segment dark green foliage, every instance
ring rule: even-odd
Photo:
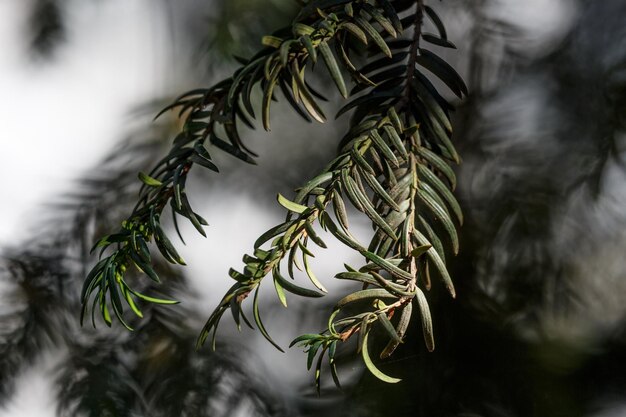
[[[149,296],[127,285],[126,270],[135,268],[159,283],[148,244],[154,242],[164,259],[173,264],[185,265],[160,223],[167,208],[175,218],[186,217],[203,236],[206,221],[191,208],[185,187],[187,175],[195,164],[217,172],[207,148],[212,145],[244,161],[253,164],[255,155],[242,143],[238,128],[242,123],[250,127],[256,115],[253,90],[258,85],[262,91],[260,118],[264,129],[270,130],[271,108],[279,87],[293,109],[306,120],[326,121],[319,96],[306,79],[315,63],[325,69],[342,96],[351,99],[337,114],[352,112],[349,130],[341,140],[337,157],[290,199],[279,194],[278,201],[288,212],[285,222],[268,231],[256,241],[253,254],[243,256],[244,272],[230,271],[234,283],[207,322],[198,339],[198,348],[215,332],[224,313],[230,310],[238,326],[241,319],[250,324],[243,312],[242,303],[253,291],[253,320],[267,340],[280,349],[265,329],[259,310],[258,293],[262,280],[271,273],[279,301],[287,306],[286,292],[307,297],[321,297],[327,290],[311,268],[312,246],[327,247],[316,231],[319,226],[342,243],[363,255],[366,263],[336,277],[360,281],[364,288],[339,300],[324,332],[294,340],[307,348],[309,368],[317,354],[316,379],[319,388],[322,357],[329,356],[334,381],[338,384],[334,360],[335,345],[359,334],[359,347],[368,370],[387,383],[400,381],[381,372],[373,362],[367,340],[372,327],[384,329],[391,342],[380,357],[389,357],[409,327],[414,300],[421,319],[427,349],[434,349],[430,310],[423,291],[431,288],[431,271],[441,278],[452,297],[456,293],[445,264],[446,252],[457,253],[459,246],[457,229],[464,219],[452,191],[456,181],[449,164],[460,162],[452,140],[449,113],[453,106],[444,99],[424,73],[426,69],[461,99],[468,91],[457,72],[439,56],[421,46],[421,41],[451,47],[436,12],[419,1],[307,1],[291,26],[262,38],[263,49],[241,65],[234,75],[209,88],[195,90],[183,95],[163,111],[175,109],[185,122],[170,151],[149,173],[139,173],[143,185],[137,205],[118,232],[101,238],[95,246],[103,257],[86,278],[82,296],[83,314],[92,303],[92,317],[98,309],[105,322],[111,326],[112,313],[129,329],[124,313],[125,304],[140,318],[139,299],[156,303],[174,302]],[[371,220],[374,232],[368,245],[359,241],[350,233],[346,206],[348,202]],[[422,34],[422,22],[427,14],[439,29],[439,37]],[[294,267],[303,271],[317,291],[290,282],[295,278]],[[349,91],[346,74],[355,85]],[[289,278],[281,270],[285,260]],[[365,63],[359,71],[354,63]]]
[[[65,39],[66,35],[66,30],[63,15],[63,8],[59,0],[37,0],[32,3],[31,13],[29,23],[32,34],[31,35],[30,46],[33,51],[41,57],[47,57],[53,53],[57,45]]]
[[[14,380],[24,365],[34,362],[41,351],[48,347],[56,345],[60,338],[60,326],[62,319],[57,307],[59,300],[68,301],[64,289],[70,285],[69,275],[64,267],[62,260],[29,252],[7,254],[1,259],[0,272],[0,282],[3,287],[2,307],[0,314],[0,401],[5,400],[12,392]]]
[[[258,34],[267,32],[268,28],[279,26],[291,20],[297,12],[298,8],[297,3],[292,0],[227,0],[229,1],[206,2],[195,2],[193,14],[203,17],[192,26],[187,28],[190,32],[190,41],[196,45],[201,40],[197,53],[202,58],[202,63],[208,66],[209,70],[219,69],[225,61],[233,62],[240,59],[239,57],[251,55],[258,49],[259,43]],[[176,2],[170,2],[172,8],[177,8],[181,5]]]
[[[63,381],[59,395],[61,400],[58,406],[59,414],[76,417],[81,416],[93,417],[100,416],[114,416],[124,417],[136,415],[133,411],[135,402],[141,401],[142,396],[131,375],[128,364],[115,350],[109,351],[112,345],[110,340],[102,340],[97,345],[89,347],[83,350],[76,346],[70,351],[70,361],[63,364],[63,369],[59,377],[59,382]]]

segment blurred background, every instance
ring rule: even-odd
[[[179,125],[172,113],[153,121],[154,114],[182,92],[216,82],[237,67],[232,55],[249,56],[259,47],[261,36],[289,23],[298,9],[292,0],[0,0],[0,112],[3,126],[0,149],[0,416],[359,416],[626,417],[626,168],[626,3],[622,0],[450,0],[435,3],[458,50],[445,55],[469,83],[470,97],[455,111],[455,140],[463,159],[457,195],[466,215],[460,255],[450,263],[459,297],[453,301],[435,291],[431,298],[437,350],[427,353],[418,328],[408,332],[407,341],[381,369],[404,380],[397,385],[384,385],[366,372],[351,348],[338,352],[342,392],[323,376],[322,396],[318,398],[301,350],[294,348],[281,355],[254,331],[237,332],[232,320],[221,323],[217,352],[194,351],[195,339],[202,325],[229,285],[228,267],[237,267],[257,236],[283,219],[274,197],[304,183],[331,158],[346,121],[303,126],[285,105],[273,112],[272,135],[259,130],[246,132],[247,144],[260,154],[258,166],[247,166],[219,152],[211,152],[222,171],[219,176],[197,171],[189,187],[192,202],[209,222],[208,239],[199,238],[190,225],[181,227],[188,244],[181,251],[189,266],[183,269],[159,265],[167,284],[153,290],[184,301],[180,306],[149,308],[133,334],[117,328],[78,326],[78,291],[93,260],[88,252],[95,237],[114,230],[131,209],[138,189],[136,173],[158,161]],[[298,334],[320,331],[335,299],[291,300],[287,311],[277,303],[270,287],[261,305],[268,330],[284,348]],[[316,273],[332,291],[342,289],[330,279],[354,255],[337,244],[316,257]],[[366,230],[367,222],[354,216],[356,226]]]

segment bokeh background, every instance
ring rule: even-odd
[[[78,326],[78,290],[92,260],[88,253],[95,236],[113,230],[132,206],[137,190],[136,172],[154,163],[164,151],[179,123],[172,113],[153,121],[155,113],[180,93],[221,79],[237,66],[231,55],[249,56],[260,44],[260,36],[288,23],[296,11],[292,0],[0,0],[0,320],[0,416],[364,416],[609,417],[626,416],[626,194],[624,157],[626,133],[626,3],[622,0],[447,0],[433,4],[444,16],[450,38],[459,48],[445,56],[466,78],[472,94],[455,112],[455,140],[462,156],[457,194],[466,214],[461,253],[451,264],[459,296],[454,302],[435,292],[432,297],[437,350],[427,354],[417,328],[383,369],[404,379],[399,385],[384,385],[369,375],[349,348],[339,352],[343,392],[324,379],[322,397],[314,395],[313,375],[306,371],[304,354],[296,348],[281,355],[252,330],[238,334],[231,321],[222,322],[217,352],[194,351],[195,336],[229,284],[228,267],[237,267],[257,236],[283,219],[274,197],[300,185],[331,158],[345,121],[304,127],[286,105],[273,112],[274,132],[247,131],[247,143],[260,154],[258,167],[247,166],[215,151],[222,174],[195,173],[189,190],[195,206],[209,222],[208,239],[199,238],[191,227],[182,227],[188,245],[181,250],[189,266],[183,269],[160,265],[168,283],[153,290],[184,300],[181,306],[151,308],[135,332]],[[262,308],[270,334],[284,347],[298,334],[318,331],[335,299],[311,301],[290,299],[289,310],[282,309],[269,287]],[[315,269],[330,289],[342,290],[331,278],[353,255],[336,244],[316,258]],[[355,216],[355,224],[365,232],[368,222]]]

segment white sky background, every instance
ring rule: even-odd
[[[37,63],[29,59],[24,35],[27,16],[26,0],[0,0],[0,119],[2,124],[0,145],[0,247],[13,246],[22,237],[33,237],[37,211],[59,193],[71,190],[72,182],[96,164],[124,134],[131,109],[154,98],[178,92],[171,84],[177,82],[168,77],[171,40],[168,25],[155,0],[113,0],[99,1],[69,0],[68,41],[60,46],[53,60],[47,63]],[[275,222],[271,215],[249,205],[245,195],[225,195],[212,209],[216,214],[210,222],[213,233],[223,235],[238,229],[237,243],[207,242],[201,248],[211,254],[221,250],[220,262],[210,264],[211,271],[219,271],[224,275],[231,264],[237,264],[243,249],[239,241],[252,242],[257,234]],[[546,21],[574,16],[562,6],[566,0],[528,0],[524,2],[503,0],[494,3],[494,14],[531,25],[525,28],[532,40],[539,44],[559,37],[559,25],[551,25],[552,31],[538,30],[549,26]],[[28,371],[20,380],[16,394],[5,410],[0,408],[0,417],[50,417],[55,415],[55,399],[52,393],[53,381],[38,369]],[[192,274],[205,275],[206,252],[190,253],[189,245],[184,253]],[[260,219],[258,228],[238,228],[240,219],[252,215]],[[295,376],[296,371],[288,368],[288,361],[273,354],[274,363]],[[298,360],[298,368],[304,368],[301,352],[291,352],[289,356]],[[209,288],[201,288],[203,294],[209,294]],[[231,213],[229,218],[222,217],[224,213]],[[268,354],[276,351],[268,347]]]
[[[2,128],[0,141],[0,247],[13,245],[23,237],[32,237],[38,210],[55,195],[71,190],[72,181],[97,163],[123,134],[129,118],[129,110],[153,97],[163,95],[166,84],[166,51],[162,46],[168,44],[167,27],[153,0],[72,1],[68,23],[68,42],[62,44],[51,61],[39,63],[30,59],[25,41],[28,2],[23,0],[0,0],[0,117]],[[2,417],[40,417],[56,415],[51,379],[42,374],[39,366],[28,371],[19,381],[17,393],[6,409],[0,411]],[[41,364],[45,369],[52,361],[42,360]]]
[[[61,191],[67,191],[71,181],[98,162],[117,139],[122,138],[130,109],[148,99],[163,93],[165,78],[165,55],[159,45],[167,45],[165,29],[157,7],[146,7],[150,0],[75,1],[68,17],[68,42],[62,44],[50,62],[31,61],[26,45],[27,0],[1,0],[0,5],[0,110],[3,134],[0,138],[0,187],[3,197],[0,206],[0,244],[13,243],[33,221],[40,205]]]

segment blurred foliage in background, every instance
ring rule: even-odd
[[[438,348],[430,354],[422,343],[418,324],[384,369],[404,381],[395,385],[382,384],[366,372],[354,372],[341,392],[325,390],[320,401],[312,398],[309,378],[287,390],[267,372],[251,366],[257,354],[242,342],[225,341],[216,353],[192,351],[203,314],[190,308],[148,307],[133,334],[112,329],[89,331],[78,328],[79,288],[91,262],[88,252],[94,237],[113,229],[128,212],[137,193],[135,172],[146,170],[164,151],[172,126],[157,123],[148,139],[144,131],[113,152],[110,158],[47,211],[56,217],[41,222],[48,227],[20,248],[4,248],[0,273],[0,401],[9,401],[16,377],[50,350],[61,351],[64,358],[57,370],[59,415],[231,415],[376,416],[381,415],[456,416],[617,416],[626,406],[626,328],[625,233],[623,145],[626,123],[626,35],[623,23],[626,6],[621,0],[564,2],[577,13],[555,43],[531,50],[522,22],[505,21],[493,11],[499,1],[442,2],[444,18],[461,51],[447,59],[463,70],[471,95],[454,116],[455,142],[463,157],[457,194],[467,220],[460,234],[462,251],[450,264],[459,296],[454,302],[437,293],[431,299]],[[189,35],[211,65],[229,64],[233,46],[244,57],[258,45],[238,42],[242,39],[256,39],[291,20],[292,2],[239,1],[208,4],[199,1],[177,9],[175,3],[163,3],[173,15],[187,14]],[[65,40],[63,13],[69,2],[33,1],[33,49],[48,56]],[[165,264],[157,266],[166,284],[150,290],[165,297],[189,298],[186,278]],[[360,366],[351,354],[338,352],[339,370]],[[203,3],[206,14],[194,9]]]

